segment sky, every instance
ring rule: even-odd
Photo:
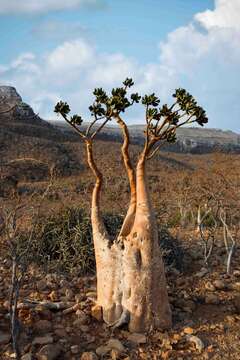
[[[134,89],[142,94],[154,92],[160,97],[162,103],[172,103],[171,96],[176,88],[185,87],[205,109],[209,118],[209,127],[240,132],[240,0],[88,0],[0,0],[0,85],[10,85],[15,87],[25,102],[29,103],[42,118],[53,120],[56,116],[53,111],[55,103],[61,99],[68,102],[74,113],[84,114],[85,120],[89,120],[88,107],[92,100],[92,90],[96,87],[102,87],[109,91],[113,86],[119,86],[126,77],[132,77],[135,83]],[[144,122],[143,109],[139,106],[126,113],[126,119],[129,124]]]

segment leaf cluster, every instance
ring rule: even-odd
[[[137,92],[129,94],[129,89],[135,84],[131,78],[127,78],[120,87],[113,88],[109,95],[103,88],[95,88],[93,92],[94,100],[92,104],[89,108],[91,115],[94,119],[88,129],[85,136],[80,130],[76,129],[84,138],[88,137],[90,131],[95,123],[99,120],[104,119],[104,124],[93,133],[92,138],[97,134],[108,121],[119,116],[123,112],[134,104],[140,102],[146,107],[146,121],[147,127],[146,131],[147,137],[151,138],[155,141],[161,140],[165,140],[169,142],[176,142],[176,129],[181,126],[186,124],[190,124],[195,122],[202,126],[208,122],[205,110],[199,106],[193,96],[184,89],[180,88],[176,89],[175,93],[172,95],[175,100],[171,107],[166,104],[160,105],[160,99],[153,93],[149,95],[140,96]],[[74,115],[68,119],[67,116],[70,111],[69,105],[65,102],[60,101],[56,105],[54,111],[62,115],[69,123],[75,127],[80,126],[83,121],[82,117],[78,115]]]

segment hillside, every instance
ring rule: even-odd
[[[33,109],[27,104],[23,102],[21,97],[17,92],[15,88],[6,86],[0,86],[0,160],[1,174],[16,174],[15,167],[16,161],[23,171],[18,171],[18,177],[24,177],[28,173],[27,168],[34,173],[33,178],[38,179],[40,175],[36,166],[36,161],[41,162],[49,168],[53,165],[57,168],[59,174],[64,175],[68,175],[75,171],[80,169],[80,164],[75,160],[71,150],[65,141],[66,139],[58,129],[42,119],[34,113]]]
[[[225,131],[218,129],[204,128],[185,128],[187,127],[178,129],[177,134],[177,141],[175,144],[167,145],[163,148],[163,151],[190,153],[207,153],[219,150],[226,152],[231,152],[240,153],[240,135],[231,131]],[[103,129],[100,137],[103,139],[119,141],[121,140],[121,131],[115,126],[107,126]],[[144,125],[130,125],[129,129],[131,136],[132,142],[136,144],[141,144],[144,140]],[[54,121],[53,124],[65,134],[74,139],[73,131],[67,124],[62,121]]]

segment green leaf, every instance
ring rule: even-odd
[[[61,101],[59,102],[55,105],[55,107],[54,112],[59,113],[63,115],[67,115],[70,111],[70,107],[69,106],[66,102]]]

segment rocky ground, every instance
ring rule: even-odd
[[[240,268],[238,260],[240,253],[238,249],[233,260],[233,270],[231,275],[226,275],[223,260],[224,248],[218,247],[213,256],[211,263],[211,268],[202,267],[200,247],[191,247],[183,274],[173,268],[168,268],[168,279],[170,299],[172,305],[174,324],[173,329],[168,332],[155,331],[149,334],[131,334],[125,329],[111,329],[101,322],[101,315],[94,303],[96,296],[96,280],[94,276],[72,277],[56,274],[42,274],[39,269],[33,267],[25,277],[20,293],[18,311],[21,327],[20,343],[23,360],[37,359],[42,360],[66,359],[77,360],[116,359],[176,359],[180,360],[193,359],[240,359],[240,350],[239,346],[240,334]],[[9,324],[9,307],[8,296],[10,284],[10,263],[6,260],[0,258],[0,353],[1,359],[9,359],[14,358],[10,343]]]

